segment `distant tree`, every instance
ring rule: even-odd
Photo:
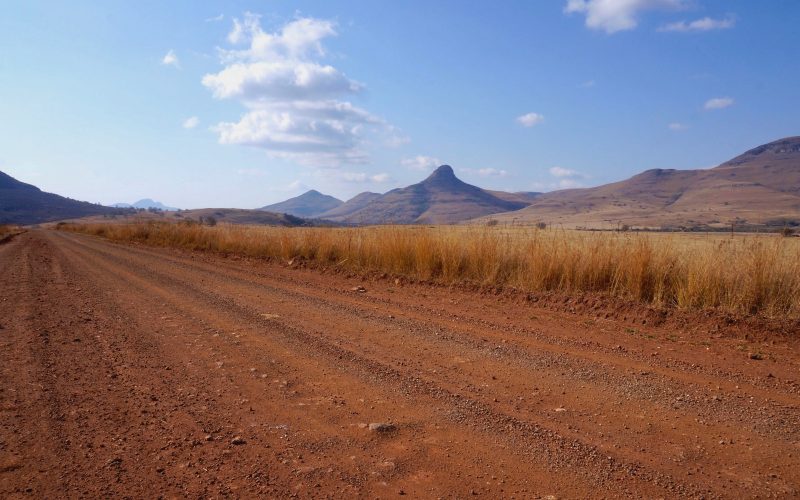
[[[795,231],[795,230],[787,226],[788,227],[783,227],[780,232],[781,235],[785,237],[790,237],[794,235]]]
[[[547,227],[547,223],[543,222],[537,222],[536,224],[536,228],[542,230],[546,229]]]
[[[205,219],[205,223],[209,226],[214,227],[212,226],[216,226],[217,222],[217,220],[215,217],[211,216],[207,216]]]
[[[487,227],[488,226],[494,226],[498,225],[499,221],[495,219],[491,219],[486,222]]]

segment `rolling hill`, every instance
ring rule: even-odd
[[[331,196],[323,194],[315,190],[309,190],[301,195],[278,203],[262,207],[261,210],[278,213],[285,213],[300,217],[316,217],[343,204],[341,200]]]
[[[339,218],[344,218],[363,208],[376,199],[382,196],[380,193],[364,192],[357,195],[338,206],[319,215],[319,218],[331,220]]]
[[[523,223],[544,222],[572,227],[612,228],[625,224],[632,226],[657,228],[674,227],[728,226],[732,223],[758,225],[800,224],[800,137],[790,137],[756,147],[714,168],[702,170],[656,169],[645,171],[626,180],[592,188],[555,191],[538,196],[528,207],[518,211],[495,215],[490,218],[503,222],[517,221]]]
[[[442,165],[423,181],[404,188],[399,188],[373,199],[361,208],[343,216],[330,218],[331,220],[354,224],[383,224],[387,223],[404,224],[420,223],[435,224],[446,224],[455,223],[490,214],[523,208],[529,203],[521,201],[514,201],[502,199],[478,187],[465,183],[457,178],[449,165]]]
[[[123,210],[75,200],[50,193],[44,192],[32,185],[21,182],[0,171],[0,223],[7,223],[25,225],[95,215],[122,213]]]
[[[153,209],[155,209],[166,211],[177,211],[178,208],[166,206],[161,202],[146,198],[131,204],[127,203],[116,203],[112,207],[121,208]]]

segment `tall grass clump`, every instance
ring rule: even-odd
[[[514,287],[526,291],[588,292],[605,294],[656,306],[689,309],[715,309],[731,313],[800,318],[800,240],[775,236],[737,236],[586,232],[532,228],[446,226],[436,227],[404,226],[382,226],[358,228],[293,228],[223,225],[207,226],[150,222],[129,224],[88,224],[63,226],[68,230],[92,234],[118,241],[133,241],[156,246],[175,247],[282,260],[302,259],[316,264],[361,272],[375,271],[450,284],[461,283]]]

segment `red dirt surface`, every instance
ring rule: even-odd
[[[800,495],[800,351],[795,341],[785,336],[759,343],[661,326],[641,326],[462,290],[333,276],[269,263],[118,244],[74,234],[33,229],[0,248],[0,497],[324,497],[550,497],[788,497]],[[389,423],[384,430],[370,430],[370,423]]]

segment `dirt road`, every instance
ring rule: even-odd
[[[800,348],[787,340],[759,343],[562,312],[485,294],[383,280],[368,281],[267,263],[118,244],[73,234],[35,229],[0,247],[0,498],[269,496],[274,497],[518,497],[787,497],[800,495]]]

